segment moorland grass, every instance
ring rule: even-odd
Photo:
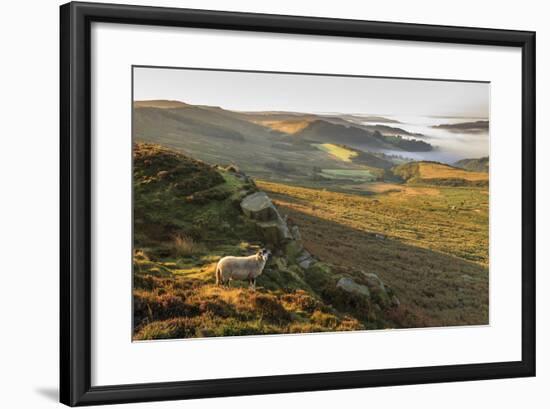
[[[488,317],[488,188],[402,185],[394,184],[388,190],[374,183],[370,195],[360,195],[260,181],[254,182],[239,175],[237,170],[209,165],[158,145],[136,144],[134,148],[134,340],[173,338],[312,332],[432,326],[487,324]],[[266,191],[290,223],[299,227],[305,248],[322,261],[304,271],[292,263],[297,254],[289,252],[287,258],[276,251],[259,278],[257,292],[250,290],[245,282],[235,282],[228,288],[215,287],[214,273],[216,262],[225,255],[250,255],[265,245],[256,228],[243,217],[239,204],[242,198],[258,189]],[[396,295],[402,303],[399,308],[379,309],[389,300],[381,299],[364,300],[336,289],[336,283],[340,277],[352,277],[359,285],[368,283],[365,273],[375,273],[391,286],[390,296]]]
[[[402,303],[402,308],[390,313],[399,326],[406,327],[488,324],[488,192],[486,188],[408,186],[403,190],[393,190],[369,196],[363,196],[257,181],[258,187],[268,192],[282,212],[300,227],[306,248],[326,262],[348,269],[360,267],[366,272],[372,272],[391,284]]]

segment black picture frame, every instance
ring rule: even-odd
[[[276,393],[487,379],[535,376],[535,36],[533,32],[304,17],[121,5],[72,2],[60,7],[60,302],[60,401],[69,406]],[[390,369],[190,381],[100,386],[91,386],[91,101],[90,31],[92,22],[237,30],[245,31],[319,35],[516,47],[522,50],[522,328],[522,361]]]

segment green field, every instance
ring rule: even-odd
[[[322,175],[327,178],[331,179],[340,180],[349,180],[355,182],[365,182],[377,180],[377,176],[372,171],[365,169],[359,169],[355,170],[349,169],[322,169]]]

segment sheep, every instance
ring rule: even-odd
[[[271,254],[271,250],[261,249],[254,255],[246,257],[240,257],[228,256],[221,258],[217,264],[215,272],[216,278],[216,285],[228,285],[232,279],[241,280],[248,280],[250,286],[255,291],[256,282],[256,278],[262,274],[265,265],[268,259]]]

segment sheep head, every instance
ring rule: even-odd
[[[256,254],[258,258],[264,260],[266,262],[271,254],[271,251],[267,249],[262,249],[260,250],[259,250],[257,254]]]

